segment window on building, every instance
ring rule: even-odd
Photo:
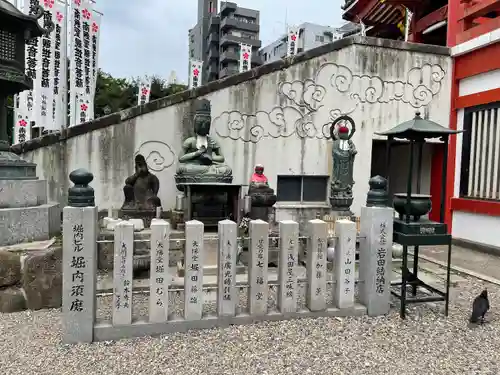
[[[466,110],[464,114],[464,129],[462,145],[462,156],[460,180],[460,197],[467,198],[493,200],[500,201],[500,102],[477,107],[472,107]]]
[[[284,175],[278,176],[277,185],[277,197],[278,201],[289,202],[326,202],[327,198],[327,191],[329,176],[309,176],[305,175],[299,176]]]
[[[191,49],[190,52],[190,58],[193,58],[194,56],[194,49]]]
[[[236,30],[232,30],[231,33],[234,36],[238,37],[242,37],[242,33],[241,32]]]
[[[214,13],[215,11],[214,5],[213,1],[211,1],[209,2],[208,11],[210,13]]]
[[[316,35],[315,38],[316,42],[319,42],[324,43],[324,36],[322,35]]]

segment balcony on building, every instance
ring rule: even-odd
[[[209,31],[218,31],[220,26],[220,21],[221,23],[220,17],[216,15],[211,15],[209,23]]]
[[[222,51],[220,55],[220,63],[227,63],[229,64],[234,63],[238,63],[239,65],[240,55],[239,51],[235,48],[229,48],[225,51]],[[251,59],[251,66],[254,67],[262,65],[262,60],[261,56],[258,55],[258,51],[253,49]]]
[[[252,39],[245,37],[241,37],[227,33],[228,34],[223,34],[220,40],[220,45],[222,46],[233,45],[238,45],[241,43],[245,44],[250,45],[255,48],[260,48],[262,44],[260,40],[256,39]]]
[[[226,50],[221,52],[220,57],[220,61],[221,63],[228,62],[239,61],[240,54],[239,53],[236,49],[237,48],[229,48]]]
[[[218,45],[220,40],[219,34],[218,30],[216,31],[214,31],[209,34],[207,42],[209,43],[206,43],[210,46],[211,45]]]
[[[231,13],[234,13],[236,10],[238,8],[236,3],[230,2],[221,2],[220,9],[220,15],[222,16],[226,16]]]
[[[236,29],[255,33],[259,32],[260,28],[255,19],[253,21],[252,19],[238,16],[231,16],[222,19],[220,26],[221,30],[226,31],[232,29]]]
[[[209,61],[214,60],[219,60],[220,55],[219,53],[219,49],[216,47],[218,46],[210,45],[209,44],[208,53],[208,59]]]
[[[232,75],[239,74],[239,70],[237,66],[229,66],[222,68],[219,72],[219,79],[221,79]]]

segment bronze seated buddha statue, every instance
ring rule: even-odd
[[[184,184],[195,183],[232,183],[232,169],[224,163],[225,159],[220,146],[218,142],[210,136],[211,112],[210,102],[205,99],[200,99],[196,101],[196,111],[194,117],[194,129],[195,135],[186,139],[183,144],[182,151],[179,156],[175,179],[177,186]]]

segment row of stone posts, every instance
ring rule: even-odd
[[[200,221],[188,221],[185,226],[184,320],[168,321],[168,292],[171,276],[168,271],[170,224],[163,220],[153,220],[151,227],[151,264],[149,310],[149,322],[153,325],[134,325],[132,321],[132,269],[134,236],[133,225],[125,221],[118,224],[115,229],[112,322],[107,326],[95,327],[96,301],[97,233],[97,207],[85,205],[94,203],[91,199],[84,200],[80,194],[79,199],[69,202],[74,205],[63,208],[63,340],[68,343],[110,339],[165,331],[165,325],[179,325],[180,330],[208,326],[202,324],[203,299],[204,227]],[[355,280],[356,223],[348,220],[337,220],[336,227],[337,244],[335,248],[333,276],[333,292],[334,311],[326,304],[327,276],[327,223],[321,220],[312,220],[308,223],[307,238],[307,278],[306,305],[309,312],[297,311],[298,287],[297,268],[299,237],[299,224],[292,221],[280,221],[280,247],[277,310],[285,318],[311,312],[312,316],[347,315],[355,311],[355,285],[358,280],[359,300],[371,317],[389,312],[390,282],[392,267],[392,228],[393,210],[389,207],[362,207],[359,255],[359,279]],[[219,222],[219,237],[217,301],[217,314],[219,318],[239,324],[266,319],[269,293],[268,276],[269,224],[260,220],[250,221],[250,256],[248,282],[248,315],[239,317],[236,312],[239,299],[236,275],[237,224],[229,220]]]

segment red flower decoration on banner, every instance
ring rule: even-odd
[[[54,5],[54,0],[44,0],[44,6],[47,8],[52,8]]]
[[[199,71],[196,67],[193,71],[193,75],[197,77],[199,75]]]
[[[249,59],[249,55],[246,51],[243,55],[244,60],[248,60]]]
[[[94,22],[92,25],[92,32],[97,33],[99,29],[99,25],[98,27],[97,23]]]
[[[295,34],[294,33],[291,37],[292,42],[293,41],[296,41],[296,37],[297,38]]]
[[[141,91],[141,93],[143,96],[147,96],[149,92],[149,91],[147,88],[143,88]]]
[[[74,4],[78,6],[82,5],[81,4],[81,0],[74,0]]]
[[[23,119],[22,119],[18,122],[19,126],[24,127],[28,126],[27,125],[27,122]]]
[[[85,104],[81,104],[81,106],[80,107],[82,111],[86,111],[88,108],[89,107]]]
[[[91,18],[91,14],[87,9],[83,9],[82,12],[82,14],[83,18],[89,20]]]
[[[62,13],[61,12],[57,12],[56,15],[57,22],[61,23],[61,21],[62,21],[64,17]]]

